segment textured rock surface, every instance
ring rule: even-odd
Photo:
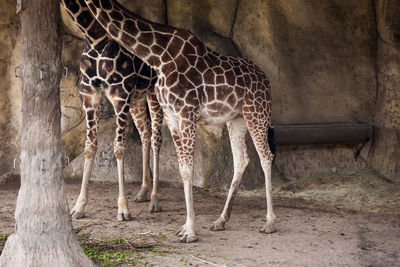
[[[237,43],[244,57],[249,58],[265,70],[272,83],[273,109],[273,123],[341,122],[354,120],[367,121],[373,121],[373,110],[369,107],[374,104],[376,91],[374,56],[374,51],[376,43],[374,13],[371,1],[364,0],[355,2],[349,1],[297,1],[291,2],[283,0],[271,1],[254,0],[256,1],[240,1],[236,23],[234,29],[234,39]]]
[[[21,116],[20,110],[21,104],[21,84],[19,79],[14,77],[14,68],[19,65],[19,53],[20,47],[19,36],[20,24],[19,19],[15,14],[15,0],[5,0],[0,2],[0,71],[1,75],[0,84],[0,175],[7,173],[13,170],[13,159],[18,158],[19,150]]]
[[[63,35],[63,51],[62,56],[63,66],[68,69],[64,74],[60,84],[60,92],[61,110],[62,114],[61,119],[61,126],[63,146],[64,153],[71,158],[76,157],[82,151],[85,138],[86,130],[85,115],[83,110],[79,92],[80,73],[79,68],[79,62],[83,46],[82,41],[71,35]]]
[[[168,1],[168,24],[189,29],[210,47],[225,54],[242,56],[250,59],[265,70],[272,83],[273,103],[273,123],[319,123],[361,121],[374,122],[374,110],[370,107],[375,105],[376,89],[375,65],[376,28],[374,18],[374,9],[370,1],[360,1],[356,3],[341,1],[321,1],[317,3],[304,1],[291,2],[283,1],[219,1],[205,0],[188,3],[181,1]],[[302,146],[301,147],[279,148],[276,164],[280,172],[289,179],[331,172],[354,172],[367,165],[361,159],[355,160],[352,146],[320,146],[316,147]],[[214,185],[227,186],[232,167],[229,143],[226,134],[223,139],[202,128],[199,134],[201,144],[207,147],[206,151],[214,151],[203,157],[203,165],[208,171],[204,179]],[[262,185],[263,179],[260,169],[249,167],[245,174],[244,183],[249,180],[253,180]],[[251,145],[250,150],[252,162],[258,163],[257,155]],[[207,165],[207,157],[213,158],[213,164]],[[201,136],[209,136],[202,140]]]
[[[377,87],[378,91],[376,107],[374,140],[369,157],[372,166],[383,175],[397,181],[400,181],[400,88],[400,65],[399,61],[400,55],[400,37],[399,32],[400,18],[399,14],[400,8],[400,1],[375,0],[376,6],[379,36],[377,54],[377,78],[378,82]]]
[[[365,0],[355,1],[335,0],[313,1],[213,0],[190,1],[176,0],[120,1],[133,10],[152,20],[191,30],[211,48],[228,55],[240,55],[253,61],[263,69],[271,80],[273,97],[273,123],[321,123],[363,121],[372,123],[376,126],[373,142],[365,146],[358,157],[357,146],[336,145],[284,147],[278,148],[275,170],[289,179],[294,179],[331,172],[350,173],[371,165],[385,176],[399,181],[400,163],[400,113],[399,74],[400,67],[397,40],[397,6],[391,1],[387,12],[387,0]],[[5,49],[0,52],[0,69],[8,74],[0,83],[1,130],[0,166],[2,170],[8,170],[18,152],[19,106],[19,81],[13,77],[13,67],[18,64],[18,19],[14,14],[14,0],[0,2],[0,14],[0,42],[5,42]],[[79,32],[65,18],[63,65],[69,67],[69,76],[63,79],[61,85],[63,116],[62,120],[64,151],[71,159],[82,152],[85,132],[85,124],[77,89],[79,57],[82,43]],[[232,172],[232,158],[226,130],[224,126],[209,128],[199,127],[196,155],[196,185],[227,187],[230,183]],[[94,172],[94,178],[114,180],[116,172],[109,170],[109,175],[103,175],[114,162],[111,146],[114,128],[112,108],[107,103],[102,110],[102,123],[111,129],[104,130],[109,134],[99,151],[110,151],[98,154],[99,173]],[[161,152],[161,179],[179,181],[175,151],[167,129],[163,128],[164,143]],[[138,136],[131,131],[131,137],[127,137],[127,179],[141,180],[141,148]],[[256,153],[248,139],[251,162],[245,173],[243,185],[248,188],[260,186],[264,182]],[[83,165],[83,161],[78,158],[75,164]]]
[[[113,142],[115,130],[115,120],[113,117],[108,119],[103,119],[100,124],[98,139],[99,147],[96,154],[92,175],[92,179],[95,180],[112,181],[117,182],[117,164],[114,156],[112,144]],[[142,163],[140,155],[141,147],[140,142],[134,142],[139,138],[136,130],[133,129],[132,124],[130,124],[127,133],[126,138],[125,176],[127,181],[131,180],[140,181],[142,172],[141,168]],[[82,178],[84,157],[83,152],[77,157],[75,158],[67,168],[65,168],[64,174],[69,177]]]
[[[180,27],[191,31],[197,35],[199,39],[206,43],[211,48],[226,55],[240,56],[240,52],[232,40],[233,30],[235,22],[237,10],[237,1],[227,0],[218,1],[216,0],[190,1],[183,1],[167,0],[168,10],[168,24],[176,27]]]

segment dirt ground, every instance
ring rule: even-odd
[[[139,184],[128,184],[129,207],[134,220],[127,222],[116,222],[118,185],[107,183],[91,183],[89,200],[85,218],[73,222],[73,226],[79,237],[88,237],[92,240],[108,240],[115,239],[125,241],[130,246],[129,240],[135,237],[146,241],[149,248],[136,251],[139,260],[134,263],[140,266],[381,266],[400,266],[400,186],[377,177],[369,178],[365,188],[374,191],[377,198],[387,197],[383,202],[374,206],[362,189],[353,188],[362,177],[372,176],[370,172],[342,178],[328,177],[288,183],[275,182],[275,213],[277,217],[277,232],[269,235],[258,232],[265,222],[266,205],[262,190],[242,193],[236,199],[231,218],[224,231],[212,232],[208,230],[214,220],[218,218],[225,200],[225,193],[196,188],[194,192],[198,242],[187,244],[180,243],[174,233],[185,222],[186,214],[182,185],[162,183],[160,189],[163,212],[150,214],[148,210],[148,203],[136,203],[132,201],[139,188]],[[13,216],[18,189],[18,183],[10,183],[0,185],[0,234],[7,235],[12,234],[14,221]],[[66,181],[66,187],[69,205],[72,207],[79,193],[80,181]],[[330,192],[332,188],[336,189],[331,202],[322,192]],[[357,195],[364,200],[362,205],[355,199]],[[324,182],[334,180],[329,186]],[[364,206],[374,207],[365,211]],[[393,191],[390,196],[385,190]],[[122,266],[132,266],[126,263]],[[382,196],[375,192],[381,192]]]

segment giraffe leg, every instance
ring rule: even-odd
[[[151,137],[150,124],[150,120],[147,113],[147,109],[146,98],[142,98],[142,99],[131,101],[130,109],[130,113],[132,118],[139,133],[141,139],[142,149],[142,174],[143,172],[141,189],[137,194],[134,200],[136,202],[144,202],[148,201],[147,196],[150,186],[151,175],[149,162],[150,158],[150,143]]]
[[[75,206],[71,209],[70,214],[74,219],[79,219],[84,217],[84,209],[87,203],[88,199],[88,187],[92,169],[94,157],[96,153],[97,149],[97,137],[98,129],[100,96],[96,91],[86,86],[81,84],[80,90],[81,96],[83,103],[83,107],[86,116],[87,130],[84,154],[85,159],[84,163],[84,167],[81,187],[80,194],[76,202]]]
[[[251,109],[244,108],[245,111],[243,115],[244,115],[247,125],[250,134],[258,154],[260,158],[261,164],[265,177],[266,194],[267,210],[266,223],[260,231],[264,233],[272,233],[276,231],[275,224],[276,217],[273,211],[272,196],[271,171],[272,163],[274,156],[271,151],[268,142],[268,131],[270,122],[269,121],[270,117],[266,110],[264,115],[260,116],[259,117],[260,113],[250,112],[250,110],[262,110],[266,108],[257,106],[255,108],[256,103]]]
[[[183,120],[178,118],[171,112],[168,111],[164,113],[166,121],[170,130],[171,135],[174,142],[178,158],[179,170],[183,181],[185,197],[187,216],[186,222],[177,233],[177,235],[181,236],[180,241],[186,243],[194,242],[198,240],[194,230],[195,228],[195,215],[193,203],[193,156],[194,144],[196,136],[196,128],[194,122],[191,120]]]
[[[159,153],[162,141],[161,131],[161,127],[163,119],[163,112],[157,100],[156,96],[153,92],[147,93],[147,101],[149,108],[151,118],[152,130],[151,143],[153,154],[153,186],[151,196],[151,202],[149,208],[149,212],[157,212],[161,211],[161,208],[158,196],[158,191],[159,169]]]
[[[114,150],[114,154],[117,160],[118,178],[119,187],[118,206],[117,221],[129,221],[131,218],[128,208],[128,200],[126,196],[125,188],[124,171],[124,150],[125,152],[124,142],[125,130],[127,122],[129,109],[129,103],[127,99],[123,99],[117,96],[112,96],[108,95],[108,98],[113,105],[116,115],[116,123],[117,125],[115,138],[113,144]]]
[[[244,172],[249,162],[249,159],[245,140],[245,136],[247,132],[247,127],[243,119],[237,119],[227,123],[233,157],[234,165],[234,173],[232,181],[225,205],[223,211],[218,220],[214,222],[210,229],[211,231],[225,230],[225,223],[229,220],[235,197]]]

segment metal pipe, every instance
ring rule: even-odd
[[[373,126],[368,123],[322,123],[320,124],[302,124],[274,125],[275,136],[276,144],[279,146],[302,145],[325,144],[353,144],[363,142],[367,142],[372,136],[373,130]]]

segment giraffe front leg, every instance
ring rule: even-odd
[[[187,216],[186,223],[182,227],[177,233],[180,237],[181,235],[180,242],[187,243],[194,242],[198,240],[198,239],[195,233],[195,215],[193,203],[193,165],[188,164],[184,163],[185,164],[180,164],[180,173],[182,177],[183,181],[185,197]],[[189,157],[184,157],[187,158]]]
[[[230,188],[223,211],[218,220],[214,222],[210,229],[210,230],[214,231],[225,230],[225,223],[229,220],[235,197],[244,172],[249,162],[245,138],[247,132],[247,128],[245,123],[243,119],[237,119],[227,123],[228,130],[231,144],[231,148],[233,156],[234,166],[234,173],[232,181]]]
[[[125,188],[124,171],[124,155],[125,149],[124,144],[125,130],[127,122],[129,109],[129,103],[126,98],[126,100],[116,96],[107,96],[113,105],[116,115],[116,125],[117,123],[115,138],[113,144],[114,150],[114,154],[117,161],[118,177],[119,191],[118,202],[118,206],[117,221],[129,221],[131,218],[128,208],[128,200],[126,196]]]
[[[179,166],[179,170],[183,181],[187,214],[186,222],[176,234],[181,237],[180,242],[188,243],[197,241],[198,239],[195,233],[195,215],[193,203],[193,158],[194,146],[196,135],[196,127],[193,121],[194,120],[177,118],[174,114],[166,112],[165,117],[173,139],[177,154]]]
[[[151,129],[152,127],[151,143],[153,154],[153,186],[151,196],[151,202],[149,208],[149,212],[160,212],[161,210],[160,202],[158,196],[159,167],[159,153],[162,141],[161,131],[161,127],[163,119],[163,112],[154,93],[151,92],[147,94],[147,101],[150,113],[151,119]]]
[[[130,109],[130,113],[132,118],[139,133],[141,141],[142,147],[142,183],[141,187],[134,200],[136,202],[144,202],[148,201],[147,194],[150,187],[151,175],[149,162],[150,160],[150,151],[151,129],[149,117],[147,113],[147,109],[146,98],[131,101]]]
[[[114,153],[117,160],[118,176],[119,190],[118,203],[118,207],[117,220],[120,221],[127,221],[131,220],[131,216],[129,211],[128,208],[128,199],[126,196],[125,188],[124,173],[124,148],[118,145],[114,147]]]
[[[92,169],[93,165],[93,158],[87,157],[85,154],[84,168],[82,180],[81,190],[78,198],[75,205],[74,206],[70,211],[70,215],[75,219],[79,219],[83,218],[85,214],[84,210],[86,205],[88,201],[88,187]],[[86,148],[85,147],[85,152],[89,153],[95,153],[96,149],[91,147],[90,152],[86,152],[90,149]]]
[[[71,209],[70,214],[74,219],[78,219],[83,218],[85,213],[84,210],[86,205],[88,201],[88,188],[92,170],[93,166],[94,157],[96,153],[97,149],[97,135],[98,131],[99,111],[100,95],[95,91],[85,85],[81,84],[80,90],[81,96],[83,103],[83,107],[86,116],[87,130],[84,154],[85,159],[84,166],[81,189],[80,194],[73,208]]]

